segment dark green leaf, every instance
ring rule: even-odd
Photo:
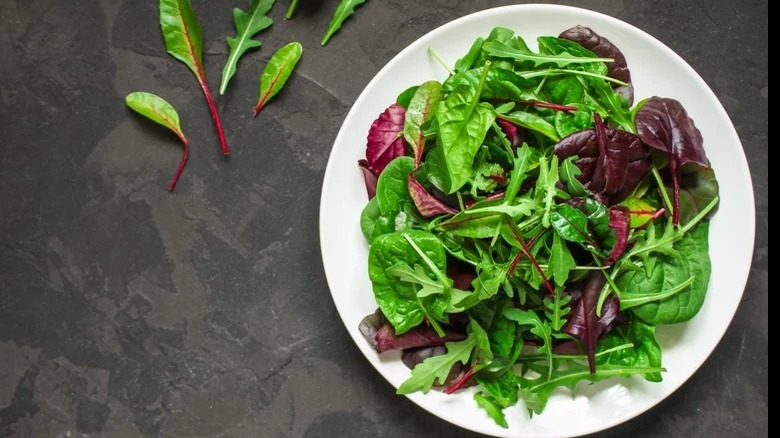
[[[377,180],[376,198],[378,198],[378,205],[381,212],[387,212],[399,209],[406,202],[413,203],[408,187],[408,174],[414,170],[414,158],[406,156],[395,157],[384,169]]]

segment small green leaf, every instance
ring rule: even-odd
[[[238,8],[233,9],[233,13],[236,31],[236,37],[227,37],[227,40],[230,50],[227,60],[222,72],[222,77],[220,87],[220,94],[224,94],[227,87],[228,83],[236,71],[238,60],[247,50],[261,46],[261,42],[251,39],[259,32],[267,28],[272,24],[273,20],[265,15],[272,9],[275,0],[251,0],[249,10],[245,12]]]
[[[356,7],[366,2],[368,0],[341,0],[335,12],[327,30],[321,41],[321,45],[325,46],[331,37],[339,30],[346,19],[353,14]]]
[[[184,149],[183,154],[176,172],[169,186],[169,191],[173,191],[186,163],[189,149],[188,142],[183,133],[180,126],[179,116],[173,106],[162,98],[151,93],[145,92],[134,92],[126,95],[126,105],[134,111],[167,128],[174,132],[179,138],[183,144]]]
[[[154,94],[140,91],[131,93],[126,96],[126,105],[140,114],[161,125],[166,127],[172,131],[180,138],[183,143],[187,143],[181,128],[178,114],[171,104],[162,98]]]
[[[259,98],[258,102],[254,108],[254,115],[256,116],[269,100],[277,94],[283,87],[289,78],[302,55],[302,45],[297,42],[291,42],[278,50],[274,53],[261,74],[259,92]]]

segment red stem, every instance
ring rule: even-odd
[[[213,98],[208,86],[205,80],[205,76],[203,74],[202,69],[199,65],[198,68],[200,74],[197,75],[198,79],[211,113],[218,134],[223,155],[228,156],[229,152],[220,118]]]
[[[520,260],[525,256],[525,253],[521,251],[515,257],[510,265],[510,267],[507,272],[507,276],[511,276]],[[533,246],[536,241],[542,233],[541,232],[535,236],[531,239],[530,239],[528,245]]]
[[[171,193],[174,189],[183,171],[188,158],[189,147],[188,143],[184,137],[180,136],[183,143],[184,150],[179,165],[169,186],[169,190]]]
[[[479,361],[475,361],[473,365],[456,381],[454,382],[448,387],[443,390],[443,393],[450,395],[463,387],[474,374],[475,373],[475,369]]]
[[[552,296],[556,295],[555,291],[548,278],[541,267],[538,262],[531,254],[528,248],[522,239],[518,234],[515,227],[510,223],[510,228],[516,240],[522,247],[523,251],[532,263],[543,279],[545,285],[548,290]]]
[[[673,205],[672,218],[674,226],[679,224],[679,202],[680,190],[679,175],[677,158],[669,151],[669,168],[672,175],[673,191]]]

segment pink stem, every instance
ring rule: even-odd
[[[184,137],[180,137],[183,143],[183,148],[184,146],[182,157],[180,161],[179,165],[173,178],[169,186],[169,190],[171,193],[174,189],[183,171],[188,158],[189,147],[188,143]]]
[[[229,151],[221,122],[214,100],[203,75],[198,75],[198,79],[211,113],[218,134],[223,155],[227,156],[229,155]]]

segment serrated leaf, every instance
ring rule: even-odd
[[[222,72],[222,77],[220,87],[220,94],[224,94],[227,87],[228,83],[235,73],[237,68],[237,64],[239,60],[247,50],[261,46],[261,42],[251,39],[259,32],[267,28],[272,24],[273,20],[265,15],[272,9],[275,0],[251,0],[249,8],[246,12],[238,8],[233,9],[234,20],[236,31],[236,37],[227,37],[227,40],[230,50],[227,60]]]
[[[458,362],[466,365],[476,344],[473,334],[464,340],[457,342],[446,342],[447,353],[443,355],[430,357],[418,365],[412,370],[411,377],[402,383],[396,392],[399,394],[409,394],[419,391],[427,393],[436,382],[443,384],[448,376],[453,365]]]
[[[366,2],[368,0],[341,0],[334,14],[327,30],[321,41],[321,45],[325,46],[331,37],[339,30],[346,19],[353,14],[356,7]]]
[[[291,42],[281,48],[274,53],[261,74],[259,92],[259,99],[254,108],[254,115],[256,116],[268,101],[278,93],[283,87],[289,78],[302,55],[302,45],[297,42]]]
[[[126,95],[126,105],[134,111],[167,128],[176,134],[182,142],[184,147],[183,154],[176,172],[169,186],[169,191],[173,191],[187,161],[189,147],[188,142],[181,129],[178,114],[171,104],[159,96],[146,92],[134,92]]]

